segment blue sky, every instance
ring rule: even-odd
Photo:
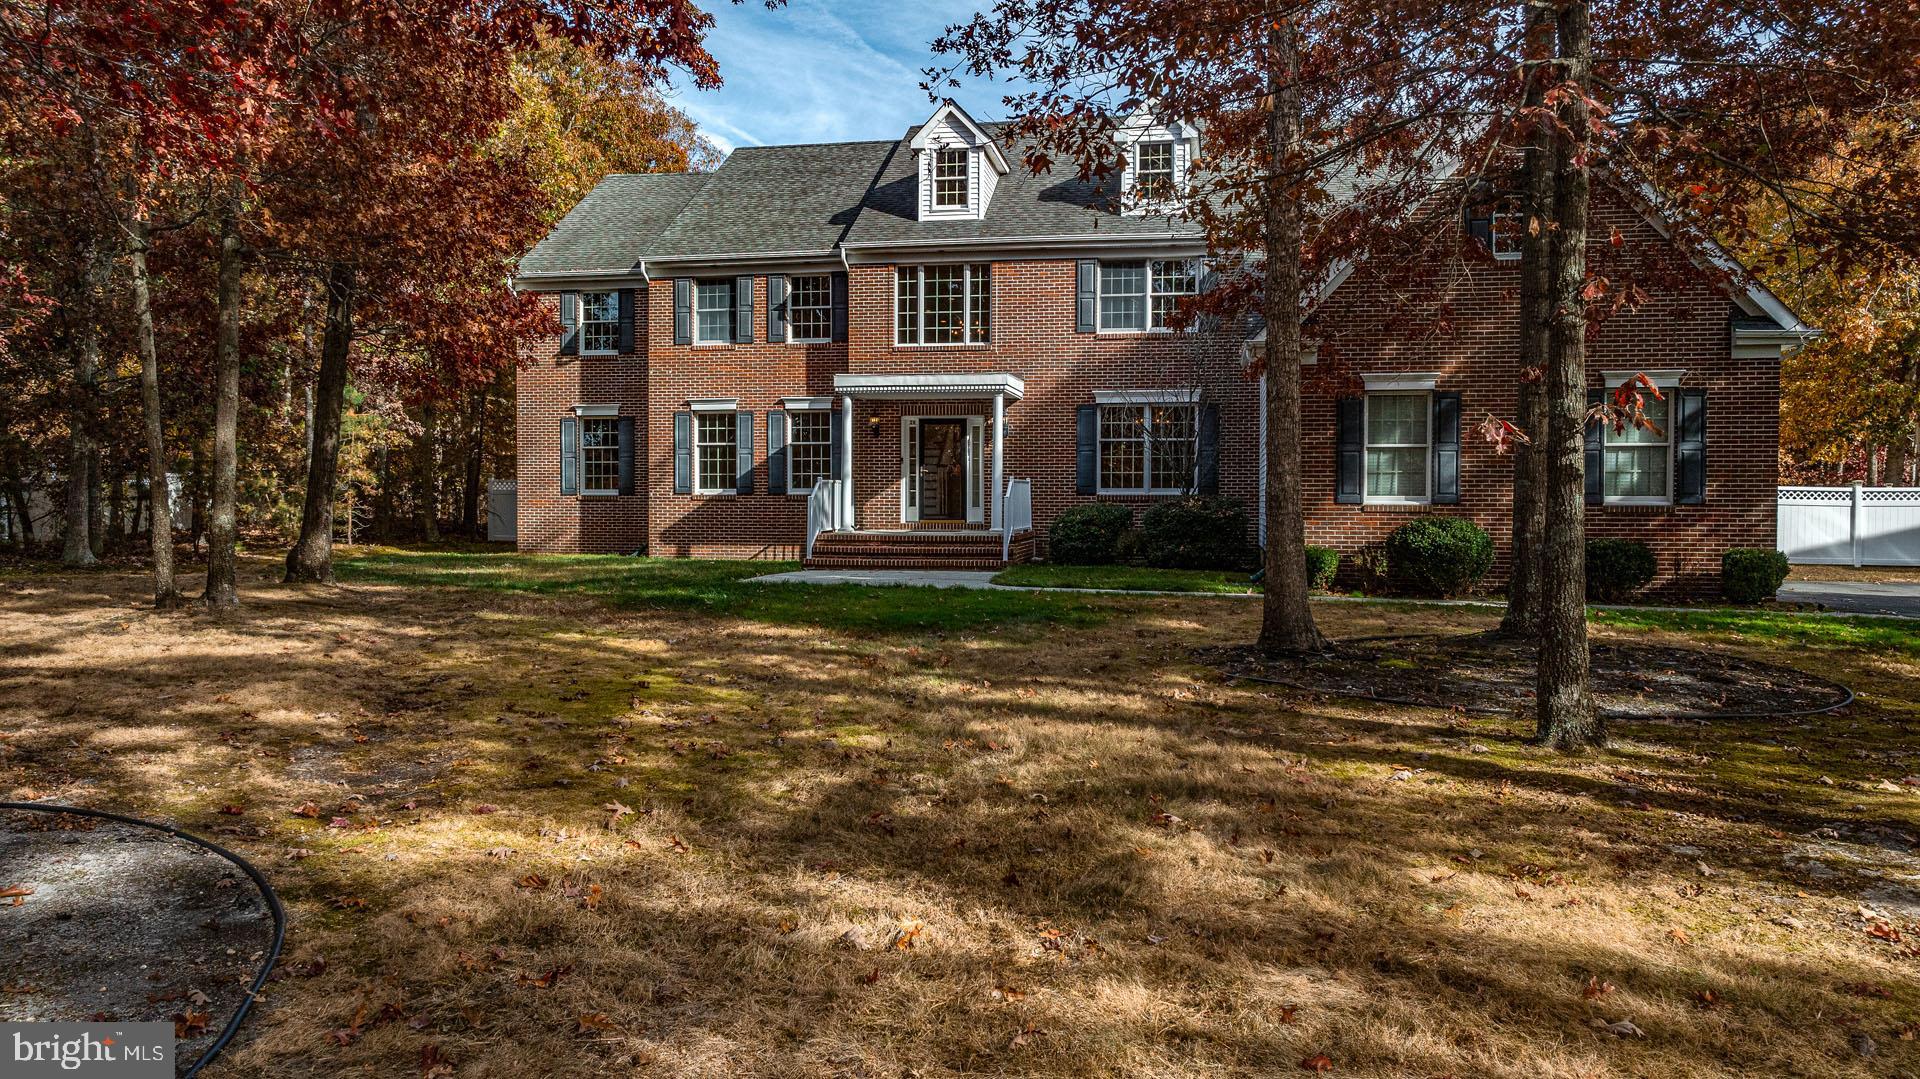
[[[991,0],[790,0],[785,8],[768,11],[760,0],[738,4],[709,0],[703,4],[716,18],[707,46],[719,63],[725,86],[716,91],[677,90],[674,100],[723,151],[739,145],[827,142],[895,137],[930,114],[933,108],[920,86],[923,69],[935,61],[928,44],[949,24],[965,20]],[[948,93],[981,120],[1002,118],[1005,83],[974,80]]]

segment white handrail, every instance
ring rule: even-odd
[[[824,478],[817,481],[808,497],[807,508],[807,531],[805,556],[811,559],[816,539],[821,532],[838,530],[841,526],[841,480]]]
[[[1002,562],[1007,562],[1010,556],[1012,538],[1018,532],[1029,531],[1033,528],[1030,479],[1008,479],[1004,504],[1004,520],[1002,530],[1003,551]]]

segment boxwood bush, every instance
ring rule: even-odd
[[[1120,539],[1132,526],[1132,512],[1127,506],[1113,503],[1095,503],[1071,507],[1058,514],[1049,527],[1047,557],[1051,563],[1067,565],[1102,565],[1117,562]]]
[[[1772,599],[1791,569],[1786,556],[1779,551],[1753,548],[1731,548],[1722,555],[1722,592],[1727,599],[1738,604],[1752,604]]]
[[[1222,496],[1186,496],[1155,504],[1142,515],[1141,526],[1143,554],[1148,565],[1165,568],[1210,569],[1241,569],[1250,566],[1252,550],[1248,540],[1248,518],[1239,500]]]
[[[1414,519],[1394,530],[1384,543],[1390,577],[1397,587],[1422,595],[1453,596],[1467,592],[1490,570],[1494,556],[1493,542],[1486,531],[1464,517],[1428,516]]]
[[[1596,537],[1586,542],[1585,556],[1588,599],[1600,602],[1617,603],[1630,597],[1650,582],[1657,572],[1656,560],[1650,546],[1640,541]]]
[[[1316,590],[1326,590],[1332,586],[1339,563],[1339,555],[1335,550],[1326,547],[1310,545],[1306,547],[1307,577],[1309,588]]]

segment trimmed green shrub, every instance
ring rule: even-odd
[[[1307,577],[1309,588],[1316,590],[1326,590],[1332,586],[1339,563],[1339,555],[1335,550],[1326,547],[1310,545],[1306,547]]]
[[[1585,550],[1587,593],[1588,599],[1600,602],[1615,603],[1626,599],[1649,583],[1657,573],[1657,563],[1651,548],[1645,543],[1633,540],[1596,538],[1587,540]]]
[[[1727,599],[1736,604],[1753,604],[1772,599],[1791,570],[1786,556],[1779,551],[1753,548],[1731,548],[1722,555],[1722,592]]]
[[[1116,563],[1121,536],[1132,527],[1132,512],[1127,506],[1113,503],[1094,503],[1071,507],[1057,515],[1049,528],[1047,558],[1053,564],[1074,565],[1102,565]]]
[[[1378,594],[1387,590],[1390,584],[1390,575],[1384,543],[1373,543],[1363,547],[1351,557],[1350,563],[1355,573],[1360,590],[1366,594]]]
[[[1464,517],[1421,516],[1394,530],[1385,541],[1387,563],[1393,583],[1407,591],[1423,595],[1452,596],[1465,593],[1490,570],[1494,556],[1493,542],[1486,531]]]
[[[1155,504],[1142,515],[1141,528],[1146,564],[1162,568],[1213,569],[1240,569],[1250,566],[1251,546],[1248,541],[1248,520],[1244,508],[1238,500],[1222,496],[1186,496]]]
[[[1116,545],[1116,562],[1123,565],[1134,566],[1145,566],[1146,562],[1144,537],[1140,529],[1130,527],[1122,533]]]

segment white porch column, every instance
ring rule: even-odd
[[[843,449],[841,465],[841,504],[838,509],[842,529],[851,530],[855,527],[853,482],[854,466],[854,398],[850,396],[841,396],[841,438]]]
[[[994,394],[991,470],[990,529],[1003,527],[1004,498],[1005,494],[1003,474],[1003,453],[1005,433],[1005,393]]]

